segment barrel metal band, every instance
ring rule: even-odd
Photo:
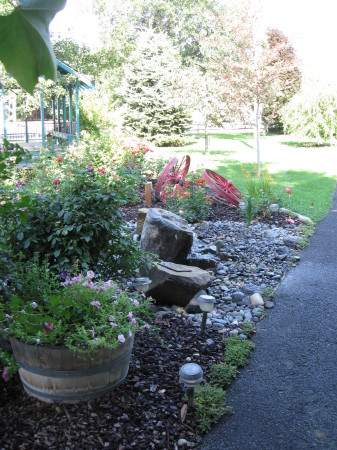
[[[122,383],[123,383],[127,376],[127,373],[123,378],[114,383],[109,384],[109,385],[102,389],[96,390],[90,393],[86,392],[80,392],[76,394],[68,394],[64,392],[61,394],[55,394],[37,390],[28,385],[25,381],[21,379],[23,385],[26,391],[36,397],[48,399],[53,401],[68,402],[76,401],[78,402],[83,401],[87,401],[104,395],[117,387]]]
[[[57,378],[68,378],[76,376],[77,377],[84,377],[101,373],[119,365],[124,361],[130,358],[132,351],[132,346],[131,349],[121,357],[117,359],[106,364],[95,367],[89,368],[85,370],[63,371],[44,369],[33,367],[23,362],[16,356],[16,360],[19,366],[29,372],[39,375],[43,376],[47,376]]]

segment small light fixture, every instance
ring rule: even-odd
[[[270,209],[273,215],[273,220],[275,223],[276,219],[276,214],[279,210],[279,205],[277,204],[271,204],[270,207]]]
[[[214,307],[215,299],[213,296],[207,295],[200,295],[198,301],[200,308],[203,313],[201,328],[201,334],[204,335],[205,331],[206,324],[207,318],[207,314],[212,311]]]
[[[193,408],[194,406],[194,389],[197,385],[201,383],[203,379],[203,370],[198,364],[194,363],[188,363],[183,365],[180,369],[179,374],[179,381],[184,384],[187,389],[188,399],[188,407]]]
[[[133,283],[133,284],[137,291],[138,292],[147,292],[151,283],[151,280],[147,277],[138,277],[137,279],[136,277]]]
[[[240,201],[239,204],[239,208],[242,213],[245,213],[246,212],[247,206],[246,202],[242,201]]]

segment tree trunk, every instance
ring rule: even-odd
[[[209,150],[209,141],[208,128],[208,124],[206,119],[205,124],[205,135],[204,133],[205,137],[205,155],[207,155]]]
[[[260,154],[259,139],[260,135],[259,124],[259,115],[260,106],[259,101],[255,98],[254,105],[254,137],[257,156],[258,177],[260,177],[261,172],[260,161]]]

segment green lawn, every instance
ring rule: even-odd
[[[337,148],[325,145],[319,147],[309,142],[296,141],[293,136],[275,135],[269,135],[261,137],[260,148],[262,167],[267,170],[275,181],[275,186],[281,190],[285,186],[292,189],[291,200],[291,207],[294,211],[308,216],[316,222],[322,219],[327,213],[331,207],[333,194],[336,186],[337,172]],[[227,179],[231,179],[240,190],[244,190],[246,180],[242,171],[242,166],[254,173],[256,164],[256,153],[253,147],[254,142],[252,133],[240,133],[210,134],[210,150],[208,156],[204,155],[204,140],[202,134],[192,136],[188,145],[177,148],[157,149],[162,153],[166,152],[167,156],[174,154],[189,154],[191,158],[191,170],[208,168],[216,171]]]

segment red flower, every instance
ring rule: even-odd
[[[62,160],[63,159],[59,156],[57,159],[57,163],[58,161],[60,163]]]
[[[54,180],[54,185],[56,185],[60,184],[60,178],[59,180],[58,178]]]
[[[287,188],[285,189],[287,194],[290,195],[292,191],[290,188]]]

